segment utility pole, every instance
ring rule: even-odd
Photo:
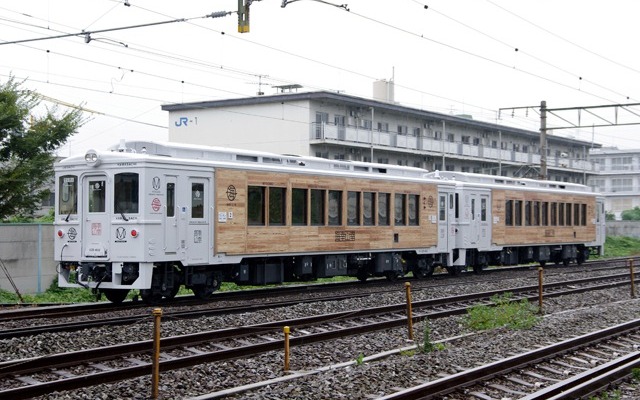
[[[640,107],[640,103],[633,103],[575,107],[557,108],[551,109],[546,107],[546,101],[541,101],[540,108],[540,166],[539,179],[548,179],[547,166],[547,115],[548,113],[565,122],[565,124],[553,127],[554,130],[584,128],[606,127],[621,126],[640,125],[638,121],[640,114],[629,107]],[[601,123],[584,123],[581,119],[581,112],[588,113]],[[509,110],[513,111],[521,109],[536,109],[538,106],[527,106],[523,107],[508,107],[499,109],[498,119],[500,119],[500,113],[505,110]],[[598,112],[603,111],[613,109],[615,113],[613,120],[605,118]],[[567,117],[559,115],[567,112],[577,112],[577,121],[573,121]],[[619,120],[619,112],[625,112],[625,115],[633,119],[629,122]]]
[[[251,4],[253,0],[238,0],[238,33],[248,33],[250,29],[249,20],[249,9]]]
[[[541,152],[540,165],[540,169],[539,180],[547,180],[548,177],[547,172],[547,131],[546,124],[547,120],[546,111],[546,101],[541,101],[540,112],[541,123],[540,132],[540,146]]]

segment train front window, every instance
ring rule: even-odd
[[[77,214],[77,201],[78,191],[77,189],[78,181],[76,176],[68,175],[60,176],[59,185],[59,197],[58,206],[59,214],[67,216],[73,214]]]
[[[138,213],[139,209],[139,178],[137,173],[121,173],[114,176],[114,212],[123,214],[132,213]]]
[[[106,199],[105,180],[103,179],[96,179],[94,180],[89,180],[88,185],[88,192],[89,204],[88,211],[91,213],[100,213],[105,212],[105,197]]]

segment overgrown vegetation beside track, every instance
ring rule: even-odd
[[[71,303],[92,302],[96,301],[96,297],[89,290],[85,289],[59,288],[55,280],[50,287],[45,292],[34,295],[22,295],[26,303]],[[608,236],[605,243],[605,252],[604,257],[622,257],[640,255],[640,239],[628,237],[616,237]],[[5,304],[18,304],[18,298],[14,293],[4,290],[0,290],[0,303]],[[239,286],[233,283],[223,283],[220,290],[225,291],[255,289],[255,286]],[[322,279],[321,282],[331,282],[355,279],[347,277],[335,277],[337,278]],[[180,294],[191,294],[191,290],[181,289]],[[129,296],[130,298],[137,295],[134,290]]]

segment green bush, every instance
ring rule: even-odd
[[[518,302],[513,301],[511,292],[500,295],[495,295],[490,299],[496,306],[482,305],[472,306],[468,311],[466,322],[468,327],[474,330],[485,330],[503,327],[511,329],[528,329],[534,326],[540,318],[536,316],[537,308],[524,299]]]
[[[623,257],[636,255],[640,254],[640,240],[635,238],[619,236],[607,236],[604,246],[604,257]]]

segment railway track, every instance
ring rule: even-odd
[[[362,293],[350,293],[336,294],[332,292],[328,295],[311,297],[302,299],[298,297],[276,301],[267,301],[258,303],[252,302],[239,303],[226,306],[219,306],[214,308],[174,310],[165,311],[164,316],[170,318],[195,318],[246,312],[253,312],[265,309],[280,307],[284,308],[295,304],[352,299],[371,295],[370,290]],[[41,324],[25,327],[0,330],[0,339],[29,336],[45,333],[68,332],[97,327],[126,325],[138,323],[143,319],[148,317],[148,313],[125,316],[68,322],[53,324]],[[615,274],[610,275],[556,283],[545,284],[545,290],[549,292],[570,285],[588,285],[595,282],[610,281],[613,286],[628,284],[628,274]],[[527,286],[515,289],[513,293],[521,293],[538,290],[538,286]],[[398,291],[397,286],[386,290],[389,291]],[[311,293],[308,289],[297,293]],[[256,294],[247,294],[251,300]],[[502,289],[493,293],[504,293]],[[329,289],[315,288],[319,291]],[[76,314],[74,310],[72,315],[85,315],[83,314]],[[334,285],[331,290],[336,290]],[[144,310],[149,310],[147,306]],[[67,316],[66,312],[62,315]]]
[[[299,319],[164,338],[161,342],[160,372],[207,363],[254,355],[283,348],[282,326],[292,327],[291,347],[406,325],[406,303],[388,306],[309,317]],[[152,341],[138,342],[87,350],[57,354],[30,359],[15,360],[0,363],[0,399],[23,399],[56,391],[67,390],[147,375],[151,369]],[[416,322],[425,318],[432,319],[465,313],[468,307],[477,304],[489,304],[491,296],[505,292],[501,290],[445,298],[413,302],[413,318]],[[622,279],[604,281],[594,278],[549,285],[546,289],[545,296],[550,297],[608,288],[627,283],[625,274]],[[513,302],[524,298],[537,299],[537,286],[513,288],[508,291],[514,294]]]
[[[504,398],[517,398],[522,400],[563,399],[576,399],[595,394],[615,382],[631,376],[632,369],[640,367],[640,353],[637,348],[640,341],[640,319],[553,344],[549,346],[514,356],[425,383],[381,398],[381,400],[402,400],[438,398],[445,395],[450,399],[471,399],[488,400]],[[543,388],[530,393],[539,386]]]

